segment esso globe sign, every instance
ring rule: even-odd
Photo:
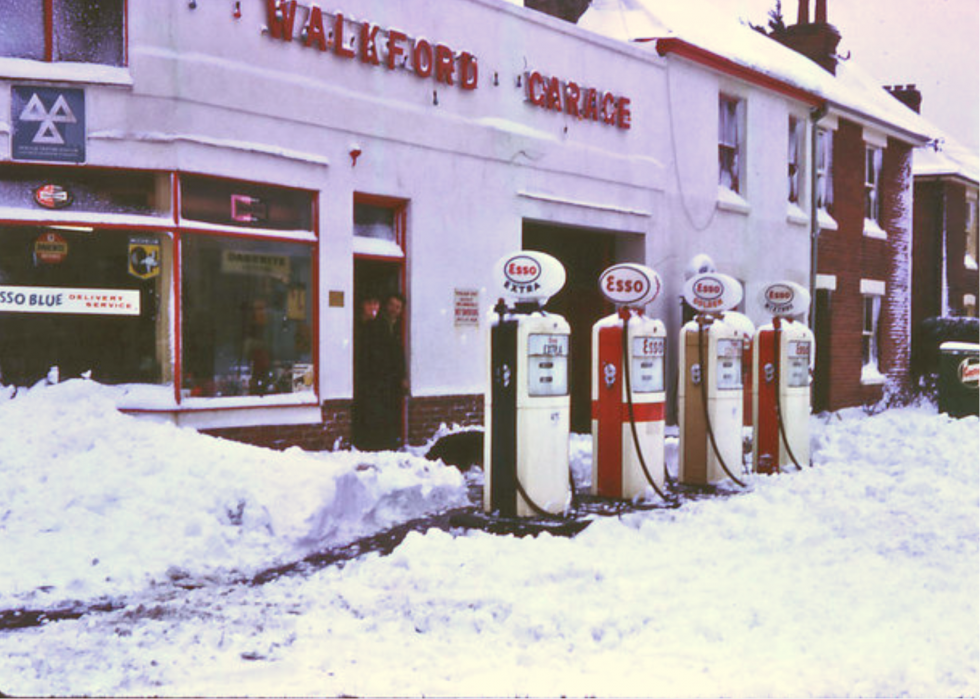
[[[538,251],[522,251],[505,256],[497,264],[495,270],[495,281],[502,294],[518,302],[531,302],[536,301],[542,304],[561,290],[565,283],[566,277],[565,269],[556,258]]]
[[[655,271],[644,265],[629,263],[615,265],[607,269],[599,277],[599,287],[601,292],[607,300],[619,306],[641,307],[653,302],[660,292],[661,288],[661,280]]]
[[[760,292],[759,301],[765,311],[774,316],[796,316],[807,312],[810,304],[810,294],[804,287],[793,282],[782,281],[767,285]]]
[[[714,272],[709,272],[694,276],[685,283],[683,291],[683,296],[686,302],[698,312],[720,312],[732,309],[742,300],[742,288],[740,283],[730,276]]]

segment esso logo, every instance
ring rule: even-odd
[[[730,276],[714,272],[695,275],[687,281],[684,286],[683,297],[688,304],[699,312],[719,312],[729,310],[738,305],[742,298],[742,288],[738,281]]]
[[[977,389],[980,384],[980,364],[975,357],[969,357],[963,360],[959,366],[959,374],[960,382],[967,388]]]
[[[541,266],[537,261],[526,255],[519,255],[509,259],[505,264],[504,271],[506,278],[515,284],[528,284],[532,283],[540,277],[542,270]]]
[[[760,292],[759,301],[765,311],[774,316],[795,316],[807,312],[810,302],[810,294],[804,287],[793,282],[782,281],[766,285]]]
[[[498,261],[494,270],[494,276],[497,286],[504,297],[519,302],[536,302],[543,304],[564,287],[566,276],[565,269],[557,259],[545,253],[536,251],[522,251],[507,255]]]
[[[620,306],[644,306],[654,301],[661,291],[661,280],[655,271],[643,265],[628,263],[612,266],[604,271],[599,277],[599,287],[602,294],[611,302]]]
[[[34,197],[35,201],[38,205],[48,209],[60,209],[68,207],[72,202],[72,195],[67,189],[55,184],[48,184],[38,187],[34,192]]]

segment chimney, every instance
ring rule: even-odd
[[[827,0],[816,0],[815,18],[814,20],[816,24],[827,24]]]
[[[798,11],[798,20],[797,24],[802,25],[809,24],[809,0],[799,0]]]
[[[592,0],[524,0],[525,7],[547,14],[572,23],[576,23],[585,12],[590,4]]]
[[[899,85],[885,86],[885,90],[898,100],[917,113],[920,113],[922,100],[922,94],[917,88],[915,84],[907,84],[905,85]]]
[[[837,59],[836,52],[841,36],[837,29],[827,21],[827,0],[816,0],[815,21],[811,23],[809,10],[810,0],[799,0],[798,20],[797,24],[789,26],[784,34],[772,37],[779,42],[809,58],[833,75],[836,71]]]

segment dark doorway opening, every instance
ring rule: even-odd
[[[614,307],[604,299],[598,288],[600,273],[615,262],[616,236],[612,234],[534,222],[525,221],[523,227],[523,249],[542,251],[557,258],[565,267],[567,278],[565,286],[547,305],[548,311],[563,316],[571,325],[570,360],[571,427],[573,432],[588,434],[591,430],[591,396],[592,326],[601,318],[614,312]]]
[[[352,441],[359,449],[371,449],[380,448],[375,428],[379,415],[377,407],[368,404],[379,400],[377,384],[370,379],[377,368],[373,366],[367,343],[371,335],[366,324],[373,322],[381,311],[387,296],[393,293],[403,294],[404,267],[401,260],[365,259],[354,259],[353,397],[352,416]],[[403,444],[406,431],[405,405],[402,399],[398,427],[398,442]],[[403,313],[399,329],[402,354],[405,357],[405,326],[407,313]],[[372,308],[374,315],[369,318],[365,316],[365,303],[369,298],[378,301]]]

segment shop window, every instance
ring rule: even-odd
[[[196,234],[182,236],[182,320],[183,366],[182,387],[184,396],[228,396],[280,394],[313,391],[312,251],[308,244]]]
[[[833,178],[832,173],[833,133],[830,129],[817,129],[816,142],[816,203],[818,210],[829,214],[833,209]]]
[[[865,218],[867,222],[880,223],[881,205],[881,188],[882,148],[868,145],[866,149],[865,168]]]
[[[862,296],[863,304],[862,349],[862,381],[867,382],[874,382],[883,379],[880,369],[880,316],[882,296],[877,294],[866,294]]]
[[[120,230],[94,230],[90,228],[23,225],[0,226],[0,384],[31,385],[57,366],[60,378],[86,376],[106,384],[141,383],[160,384],[172,382],[169,303],[172,262],[172,247],[170,234]]]
[[[719,186],[739,194],[743,194],[742,177],[744,170],[743,157],[744,147],[743,140],[744,100],[722,95],[719,100],[719,129],[718,133],[719,153]]]
[[[248,228],[288,231],[312,231],[312,195],[305,191],[192,175],[181,175],[181,217],[185,220]]]
[[[17,165],[4,167],[0,165],[0,206],[20,209],[47,210],[71,213],[123,214],[166,218],[168,223],[172,222],[171,205],[171,175],[163,172],[62,168]]]
[[[22,0],[0,0],[0,56],[57,62],[87,63],[120,66],[125,62],[125,0],[51,0],[47,2],[26,2]]]

